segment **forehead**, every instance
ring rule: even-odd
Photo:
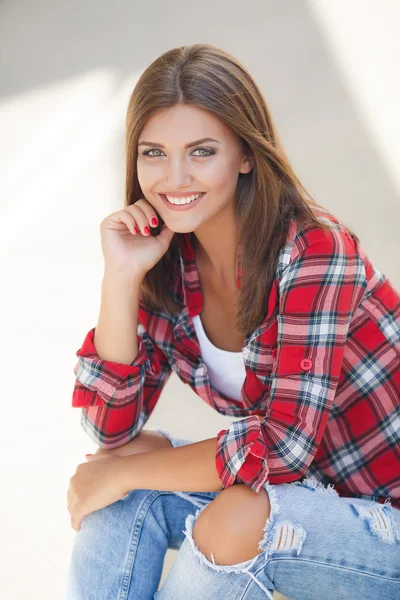
[[[142,130],[138,141],[145,140],[168,145],[184,145],[191,141],[205,137],[212,137],[222,142],[235,141],[235,133],[219,119],[217,117],[205,110],[197,107],[185,105],[177,105],[172,107],[158,111],[149,118]]]

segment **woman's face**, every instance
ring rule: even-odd
[[[239,172],[248,173],[253,166],[243,152],[236,134],[217,118],[204,109],[186,105],[177,105],[168,109],[159,111],[148,120],[139,137],[137,166],[138,178],[144,197],[154,208],[171,230],[178,233],[194,231],[227,208],[231,209],[234,202],[235,191]],[[188,197],[201,191],[203,195],[199,200],[178,206],[169,202],[163,195],[182,198]]]

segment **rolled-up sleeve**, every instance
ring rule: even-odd
[[[216,467],[224,488],[243,482],[258,492],[265,482],[276,484],[294,481],[302,477],[313,460],[321,441],[340,377],[345,346],[352,316],[362,299],[367,284],[364,264],[355,238],[347,231],[336,229],[325,232],[317,227],[298,236],[289,262],[280,275],[278,283],[278,298],[276,359],[272,374],[266,413],[262,416],[254,415],[233,423],[229,429],[221,430],[217,436]]]
[[[134,361],[128,365],[100,359],[94,345],[95,328],[91,329],[86,336],[82,346],[77,352],[78,361],[74,369],[77,380],[73,393],[72,402],[72,407],[98,406],[117,407],[134,401],[141,390],[146,376],[159,374],[161,365],[159,353],[155,350],[154,345],[141,324],[139,324],[137,338],[138,352]]]
[[[94,345],[95,327],[88,332],[82,346],[77,352],[78,361],[74,369],[76,378],[72,396],[72,407],[81,408],[81,425],[90,438],[101,447],[109,449],[123,445],[132,439],[142,428],[154,409],[163,388],[172,370],[165,355],[149,335],[142,323],[139,322],[137,334],[138,352],[134,361],[129,365],[100,359]]]

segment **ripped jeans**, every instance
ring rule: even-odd
[[[232,565],[221,565],[210,562],[195,544],[192,536],[193,526],[199,515],[220,492],[176,492],[140,489],[133,490],[120,500],[85,517],[76,535],[68,573],[65,600],[251,600],[272,599],[274,590],[293,600],[320,600],[325,597],[339,600],[398,600],[400,596],[400,511],[390,505],[362,499],[340,497],[332,487],[325,487],[309,478],[300,483],[273,485],[266,483],[264,487],[269,496],[271,510],[260,536],[259,550],[263,551],[250,560]],[[180,551],[163,585],[158,591],[165,554],[169,547]],[[173,438],[164,429],[152,428],[168,437],[174,447],[193,443],[189,440]]]

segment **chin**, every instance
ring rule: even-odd
[[[176,223],[168,223],[168,221],[164,220],[165,223],[169,229],[175,233],[182,233],[180,234],[186,233],[190,233],[194,231],[194,229],[193,225],[185,225],[183,222],[182,224]]]

